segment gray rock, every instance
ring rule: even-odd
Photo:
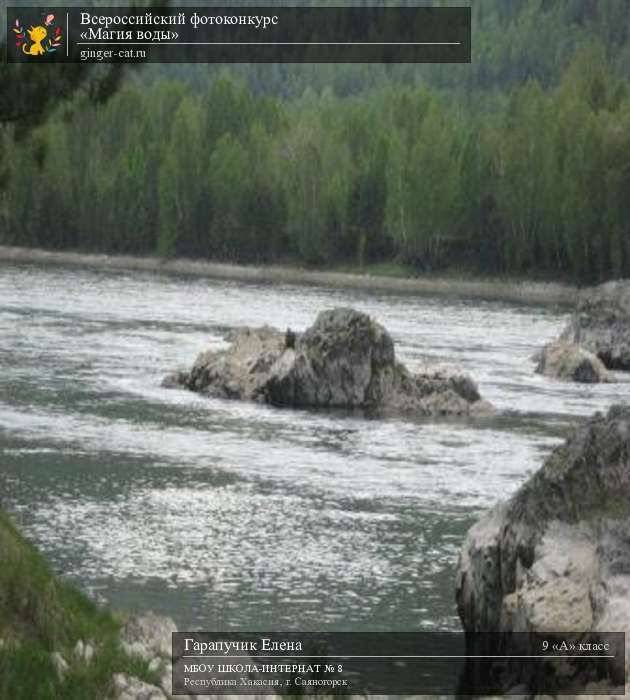
[[[59,652],[52,652],[50,656],[53,665],[58,677],[60,681],[63,681],[64,677],[70,667],[63,657]]]
[[[173,690],[172,683],[173,668],[172,663],[168,662],[165,666],[165,668],[161,675],[160,680],[160,684],[162,688],[169,696],[172,695]]]
[[[144,682],[137,678],[120,673],[112,675],[112,691],[111,696],[113,700],[167,700],[165,693],[158,687]]]
[[[145,644],[139,641],[129,642],[125,641],[121,641],[122,650],[129,656],[137,656],[147,661],[152,658],[152,652]]]
[[[541,468],[507,502],[500,504],[482,518],[469,532],[461,552],[457,570],[456,593],[459,614],[466,632],[626,632],[626,667],[630,656],[630,407],[612,407],[606,417],[599,414],[578,427],[565,444],[554,451]],[[564,659],[554,670],[579,684],[583,667]],[[623,667],[610,682],[623,683]]]
[[[491,410],[490,404],[482,400],[474,381],[461,371],[438,366],[423,367],[414,375],[396,360],[393,340],[384,328],[364,314],[351,309],[340,308],[320,313],[313,325],[301,334],[283,332],[266,326],[258,329],[244,328],[233,333],[229,349],[201,352],[183,383],[188,389],[216,397],[258,401],[277,406],[360,409],[378,412],[408,412],[420,415],[464,415]]]
[[[78,640],[74,648],[73,652],[74,658],[79,662],[90,663],[94,656],[95,652],[94,647],[89,643],[84,643],[83,640]]]
[[[554,378],[581,383],[613,382],[615,380],[597,356],[577,345],[559,340],[545,346],[539,356],[536,372]]]
[[[608,369],[630,371],[630,280],[620,280],[606,283],[597,287],[585,290],[580,293],[575,313],[561,337],[565,341],[580,345],[585,349],[598,356]]]
[[[121,644],[127,654],[139,656],[147,661],[151,661],[155,656],[170,659],[172,652],[172,633],[177,632],[177,628],[173,620],[167,617],[159,616],[151,612],[142,615],[131,617],[126,621],[121,630]]]
[[[154,657],[149,664],[149,667],[148,667],[151,672],[155,672],[163,666],[164,660],[159,657]]]
[[[185,386],[188,380],[189,376],[188,372],[181,370],[177,370],[166,375],[162,381],[160,385],[164,388],[176,388],[180,387]]]
[[[315,322],[296,342],[294,352],[288,351],[282,366],[274,365],[264,390],[268,403],[279,405],[349,408],[371,407],[380,404],[393,378],[387,375],[395,365],[394,342],[385,330],[366,315],[350,309],[336,309],[320,313]]]
[[[226,350],[202,352],[197,358],[184,385],[191,390],[222,398],[231,398],[251,400],[261,400],[264,384],[274,363],[279,359],[285,349],[285,335],[277,330],[266,326],[258,329],[244,328],[232,332],[228,338],[232,345]]]

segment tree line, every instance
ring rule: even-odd
[[[603,47],[592,43],[577,54],[557,86],[545,89],[534,79],[482,105],[451,100],[448,92],[425,86],[389,85],[342,98],[329,90],[307,90],[295,98],[259,94],[229,73],[221,74],[202,92],[180,82],[160,80],[147,90],[127,83],[106,103],[64,107],[26,139],[5,128],[2,137],[4,189],[0,192],[0,242],[9,244],[118,253],[200,257],[251,263],[288,262],[321,266],[345,264],[360,266],[391,259],[423,271],[455,266],[491,273],[559,275],[581,281],[630,274],[630,100],[625,82],[611,71]]]
[[[625,0],[437,0],[351,0],[351,5],[381,5],[470,6],[472,22],[472,61],[471,65],[409,64],[271,64],[246,64],[233,66],[231,70],[257,94],[268,93],[297,97],[308,87],[320,91],[328,86],[336,95],[347,96],[393,83],[410,85],[422,81],[432,86],[468,95],[482,90],[485,94],[502,91],[521,85],[529,79],[536,79],[544,88],[557,86],[577,50],[591,40],[605,47],[611,69],[622,75],[630,75],[630,4]],[[180,80],[203,90],[215,78],[220,65],[152,65],[140,75],[143,82],[170,78]],[[343,4],[336,0],[313,0],[312,4]],[[198,0],[180,0],[172,5],[195,5]],[[240,4],[256,4],[256,0],[240,0]],[[292,0],[278,0],[277,4],[294,4]],[[299,4],[311,4],[311,0],[304,0]]]

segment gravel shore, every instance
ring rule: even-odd
[[[405,278],[311,270],[287,266],[253,266],[184,259],[163,259],[155,257],[116,256],[71,252],[58,252],[18,247],[0,246],[0,261],[9,262],[43,264],[101,269],[145,271],[259,283],[293,284],[401,293],[435,295],[449,297],[494,300],[540,305],[574,305],[578,288],[558,283],[509,281],[497,279],[471,279],[431,276],[412,278]]]

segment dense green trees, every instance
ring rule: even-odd
[[[412,85],[425,82],[434,87],[445,88],[470,96],[479,91],[493,92],[521,85],[529,79],[535,79],[545,88],[559,84],[576,51],[588,41],[593,40],[604,46],[612,68],[620,74],[630,74],[630,3],[624,0],[363,0],[364,5],[470,5],[472,9],[472,65],[424,65],[402,64],[378,65],[344,64],[289,64],[232,66],[232,71],[243,80],[255,94],[270,93],[298,98],[308,87],[318,92],[330,87],[336,95],[347,96],[394,83]],[[188,83],[202,90],[222,70],[221,66],[181,65],[153,66],[141,74],[141,81],[162,80],[165,75]],[[334,0],[312,0],[312,4],[344,4]],[[194,5],[196,0],[180,0],[172,3]]]
[[[443,93],[424,88],[390,87],[346,99],[309,91],[294,101],[255,95],[227,74],[217,79],[205,95],[166,81],[146,91],[127,86],[106,105],[68,113],[37,130],[29,141],[6,139],[8,185],[0,206],[1,241],[18,244],[248,261],[292,260],[308,264],[363,263],[394,258],[423,270],[456,264],[491,272],[559,274],[583,280],[630,273],[630,105],[623,83],[606,70],[606,58],[597,48],[587,47],[573,62],[560,86],[546,91],[534,80],[511,92],[502,110],[480,112],[449,103]]]
[[[17,138],[10,126],[1,131],[0,243],[172,256],[178,255],[248,262],[293,261],[308,264],[364,264],[394,259],[422,270],[461,265],[484,272],[553,275],[589,280],[630,273],[630,99],[626,83],[616,70],[627,47],[628,4],[531,0],[509,3],[481,0],[472,7],[482,29],[474,67],[425,66],[426,82],[409,79],[416,67],[399,66],[397,79],[372,81],[371,89],[357,89],[356,78],[370,70],[383,77],[382,66],[251,66],[246,80],[237,77],[242,68],[187,67],[195,77],[185,80],[128,81],[107,104],[82,103],[71,110],[63,106],[27,138]],[[533,40],[538,26],[546,43],[540,19],[571,18],[564,33],[556,30],[553,43],[534,57],[516,39],[516,27]],[[594,39],[583,43],[562,75],[549,70],[549,51],[562,52],[588,29]],[[494,71],[513,65],[504,76],[486,74],[482,56],[503,47],[504,35],[513,37],[512,56],[492,65]],[[274,81],[293,76],[283,95],[274,94]],[[329,87],[302,89],[325,77]]]

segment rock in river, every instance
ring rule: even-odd
[[[583,290],[579,296],[576,311],[569,325],[562,334],[562,340],[580,345],[590,352],[598,356],[608,369],[630,371],[630,279],[609,282],[594,288]]]
[[[164,381],[165,386],[181,385],[198,392],[217,397],[259,401],[278,406],[359,409],[389,412],[408,412],[420,415],[464,415],[491,410],[489,403],[482,400],[474,381],[464,373],[438,365],[430,365],[413,374],[396,360],[393,340],[385,329],[365,314],[352,309],[338,308],[320,313],[312,326],[302,333],[284,332],[268,327],[238,329],[229,338],[231,345],[225,350],[201,352],[189,372],[171,374]]]
[[[545,346],[539,356],[536,372],[550,377],[582,383],[589,383],[612,382],[613,378],[602,362],[597,356],[577,345],[559,340]]]
[[[555,450],[540,469],[508,501],[498,505],[469,530],[458,564],[456,588],[458,611],[466,632],[502,632],[579,633],[592,639],[600,632],[626,632],[626,644],[630,646],[630,406],[615,406],[605,416],[598,414],[578,427],[564,445]],[[597,676],[597,668],[580,660],[563,659],[560,666],[566,687],[589,687],[591,693],[611,691]],[[624,653],[610,682],[620,685],[623,694]],[[499,637],[487,636],[484,653],[496,654]],[[630,648],[626,645],[625,664],[627,672]],[[520,678],[513,682],[532,680]]]

